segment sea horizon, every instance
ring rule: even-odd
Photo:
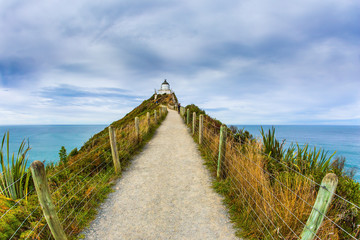
[[[10,142],[10,152],[17,152],[17,149],[23,140],[29,141],[31,149],[29,152],[29,158],[28,165],[35,160],[45,161],[47,163],[55,163],[59,161],[59,156],[58,154],[61,147],[64,146],[68,153],[75,148],[80,149],[84,144],[87,141],[94,135],[103,130],[103,129],[109,125],[91,124],[92,125],[87,124],[79,125],[81,124],[65,125],[54,124],[50,125],[0,125],[0,130],[1,138],[9,130]]]
[[[0,124],[0,127],[13,126],[85,126],[94,125],[92,126],[101,125],[106,125],[106,126],[110,124],[90,124],[86,123],[82,124],[69,124],[63,123],[65,124]]]
[[[262,126],[265,132],[266,131],[273,127],[275,128],[275,137],[280,141],[285,140],[285,147],[289,147],[292,143],[294,144],[298,143],[301,147],[307,144],[312,148],[316,146],[317,150],[321,149],[328,153],[328,157],[335,152],[333,160],[337,157],[345,157],[346,160],[345,165],[348,169],[351,168],[360,169],[360,125],[235,125],[240,129],[245,129],[256,138],[261,138],[260,130]],[[354,178],[360,183],[360,174],[357,170]]]
[[[229,127],[230,126],[345,126],[360,127],[360,124],[312,124],[225,124]],[[87,126],[91,125],[96,126],[96,125],[107,126],[111,124],[101,123],[96,123],[92,124],[88,123],[83,123],[71,124],[63,123],[61,124],[0,124],[0,127],[15,126]]]
[[[275,136],[280,141],[285,140],[285,146],[287,147],[292,143],[298,143],[302,145],[308,144],[310,147],[314,147],[327,151],[330,155],[335,152],[333,159],[338,156],[344,156],[346,159],[346,167],[360,169],[360,125],[324,125],[314,124],[310,125],[298,124],[265,125],[245,124],[233,125],[234,126],[248,131],[256,138],[261,138],[260,130],[262,126],[265,131],[275,126]],[[0,125],[0,134],[4,135],[8,130],[10,134],[10,144],[11,152],[17,152],[17,148],[24,139],[30,141],[31,149],[29,153],[29,164],[35,160],[44,160],[48,163],[56,163],[59,159],[58,155],[61,145],[65,147],[68,153],[75,148],[79,148],[94,135],[109,126],[105,124],[40,124],[38,125]],[[356,173],[355,179],[360,182],[360,173]]]

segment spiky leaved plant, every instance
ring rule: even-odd
[[[328,156],[328,153],[321,149],[317,149],[316,147],[310,148],[308,144],[301,146],[296,142],[296,145],[292,144],[287,148],[284,147],[285,141],[284,139],[281,143],[275,138],[275,128],[273,127],[266,134],[262,127],[260,132],[261,132],[263,139],[263,150],[266,155],[268,155],[267,164],[267,169],[272,173],[280,172],[290,170],[286,167],[288,167],[308,176],[319,177],[321,182],[321,179],[330,169],[331,160],[335,153],[335,151],[332,155]]]
[[[307,175],[314,175],[320,173],[324,173],[328,172],[331,166],[331,160],[333,156],[334,156],[336,152],[329,156],[328,157],[328,152],[322,149],[317,149],[316,147],[310,148],[308,144],[304,146],[300,146],[299,144],[295,144],[297,149],[294,153],[292,160],[292,165],[300,172]]]
[[[266,163],[266,168],[271,174],[275,174],[282,171],[286,170],[281,162],[283,161],[283,157],[285,156],[286,152],[284,147],[285,141],[284,139],[281,143],[276,139],[275,134],[275,129],[273,126],[266,134],[264,130],[261,126],[260,134],[261,133],[263,140],[263,152],[267,155],[268,155]]]
[[[260,133],[261,133],[263,140],[264,153],[274,158],[279,160],[282,159],[285,153],[284,144],[285,144],[285,140],[284,139],[281,143],[276,139],[275,134],[275,128],[273,127],[270,129],[269,130],[267,134],[265,132],[263,128],[261,127]]]
[[[11,158],[10,155],[9,136],[9,132],[6,132],[3,137],[0,150],[0,161],[2,172],[0,175],[0,190],[2,194],[9,198],[14,199],[19,199],[27,196],[29,187],[30,172],[27,168],[27,161],[28,159],[27,154],[30,149],[29,144],[26,148],[26,143],[24,139],[19,147],[18,152],[15,159],[15,153],[12,153]],[[4,150],[5,139],[6,141],[6,150]]]

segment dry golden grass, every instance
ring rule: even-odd
[[[276,239],[298,239],[311,212],[318,191],[315,185],[309,180],[300,175],[290,171],[285,171],[272,175],[266,171],[267,157],[262,154],[262,145],[260,141],[249,141],[245,144],[241,144],[229,136],[226,145],[225,159],[222,165],[222,181],[230,183],[225,195],[227,203],[231,206],[231,211],[233,218],[243,230],[241,235],[253,239],[269,239],[272,237]],[[219,145],[219,136],[220,126],[216,120],[206,117],[204,121],[204,125],[203,134],[204,138],[203,143],[200,149],[210,165],[212,170],[215,170],[217,162]],[[340,239],[338,231],[331,220],[325,219],[317,235],[321,239]],[[329,217],[334,220],[334,215]]]

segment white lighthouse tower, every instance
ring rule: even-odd
[[[159,94],[171,94],[172,92],[170,88],[170,86],[166,79],[165,79],[163,83],[162,82],[161,87],[158,91]]]

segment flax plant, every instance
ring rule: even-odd
[[[0,161],[2,172],[0,175],[0,189],[2,194],[9,198],[14,199],[26,198],[29,188],[30,171],[27,168],[27,163],[28,159],[27,154],[30,149],[29,145],[26,146],[25,140],[22,141],[19,147],[18,152],[16,158],[14,153],[10,155],[9,132],[4,134],[0,150]],[[7,148],[4,150],[4,146]]]
[[[322,178],[324,173],[330,170],[332,157],[334,156],[336,152],[329,156],[328,157],[328,152],[322,149],[317,149],[316,147],[310,148],[308,144],[301,146],[297,143],[298,144],[291,144],[289,148],[285,149],[284,147],[285,141],[284,139],[281,143],[275,138],[275,129],[273,126],[266,134],[262,127],[260,132],[261,132],[263,140],[263,152],[268,155],[267,162],[267,169],[272,173],[277,173],[285,171],[289,171],[289,168],[308,176],[310,175],[315,177],[319,174]],[[320,181],[322,179],[317,179]]]
[[[275,129],[273,128],[266,132],[262,129],[262,141],[256,140],[245,132],[234,128],[229,128],[224,161],[220,164],[224,174],[219,178],[214,179],[214,188],[225,197],[224,202],[228,206],[231,219],[239,229],[237,234],[248,239],[284,239],[289,240],[298,239],[312,210],[319,189],[315,182],[320,182],[327,172],[335,171],[330,159],[334,156],[321,149],[311,148],[307,145],[292,144],[289,148],[285,148],[285,141],[278,141],[275,136]],[[206,164],[212,172],[216,172],[219,141],[219,127],[218,121],[206,115],[204,126],[204,139],[199,149],[206,160]],[[346,218],[339,219],[339,212],[346,207],[338,201],[334,201],[317,235],[321,239],[345,239],[334,222],[348,228],[350,232],[354,233],[356,229],[348,227],[347,219],[350,213],[343,214]],[[347,189],[346,194],[349,195],[350,190],[348,186],[350,180],[344,177],[340,166],[337,174],[340,176],[340,189]],[[351,223],[356,222],[357,213],[353,213],[353,219]],[[356,184],[353,191],[358,193]]]
[[[292,165],[296,167],[298,171],[299,171],[305,174],[312,175],[328,171],[330,167],[332,157],[334,156],[336,152],[334,152],[329,158],[324,150],[314,148],[310,149],[308,144],[303,147],[299,146],[299,144],[296,144],[296,150],[297,150],[293,156],[292,161]],[[293,151],[290,147],[288,151]]]

